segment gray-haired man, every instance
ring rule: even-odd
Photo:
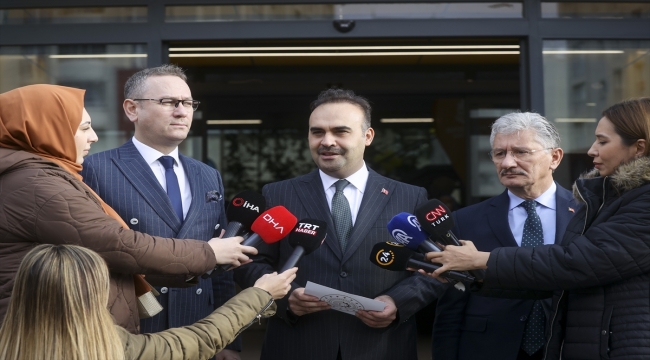
[[[453,231],[459,238],[473,241],[479,250],[486,251],[505,246],[539,246],[560,242],[566,227],[577,206],[570,192],[553,181],[553,172],[558,167],[563,156],[558,130],[541,115],[533,113],[511,113],[496,120],[492,127],[490,157],[494,164],[500,181],[507,189],[500,195],[477,204],[459,210],[454,213],[455,227]],[[539,301],[524,299],[488,298],[450,288],[438,302],[433,335],[433,355],[436,360],[454,359],[463,360],[493,359],[514,360],[542,359],[545,334],[546,315],[550,310],[550,298]]]

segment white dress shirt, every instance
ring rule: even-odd
[[[554,181],[551,186],[541,195],[535,199],[536,203],[536,211],[541,220],[544,242],[545,245],[550,245],[555,243],[556,229],[556,191],[557,187]],[[525,200],[515,195],[508,190],[510,202],[508,216],[508,220],[513,236],[520,247],[523,235],[524,224],[527,217],[527,213],[524,207],[520,206]]]
[[[175,148],[170,154],[164,154],[144,144],[133,137],[132,141],[138,151],[150,167],[156,178],[165,192],[167,188],[166,184],[165,169],[158,159],[162,156],[170,156],[175,159],[173,169],[178,179],[182,202],[184,221],[190,207],[192,198],[190,186],[185,173],[183,166],[179,158],[178,148]]]
[[[357,172],[346,178],[350,183],[344,190],[344,194],[350,205],[352,220],[352,224],[355,224],[356,219],[367,183],[369,172],[364,162],[362,167]],[[330,211],[331,213],[332,200],[336,190],[334,185],[339,179],[326,174],[323,171],[319,170],[320,175]]]

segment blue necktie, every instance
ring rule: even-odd
[[[178,179],[173,169],[174,162],[174,158],[170,156],[163,156],[158,159],[165,169],[165,174],[167,189],[167,193],[172,205],[174,211],[181,222],[183,222],[183,210],[182,201]]]
[[[541,301],[535,301],[524,330],[524,334],[521,347],[528,355],[533,355],[544,345],[545,339],[545,316]],[[532,200],[526,200],[523,205],[527,213],[527,219],[525,220],[521,247],[531,247],[544,245],[542,224],[541,220],[536,211],[536,201]]]
[[[341,249],[344,253],[348,239],[352,229],[352,221],[350,205],[344,194],[344,189],[349,183],[349,181],[342,179],[337,181],[334,185],[336,189],[335,193],[332,199],[332,217]]]

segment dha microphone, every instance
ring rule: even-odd
[[[416,217],[416,216],[406,212],[402,212],[394,216],[387,225],[388,230],[396,242],[404,245],[413,251],[428,252],[438,252],[443,251],[428,239],[428,234],[422,231],[421,226]]]
[[[293,252],[278,272],[281,273],[295,266],[302,257],[315,251],[325,240],[327,233],[327,226],[326,222],[314,219],[301,219],[289,235],[288,240],[290,245],[294,248]]]
[[[242,245],[255,247],[263,242],[270,244],[277,242],[289,234],[290,230],[297,224],[297,218],[283,206],[275,206],[265,211],[252,223],[251,228],[253,234],[241,243]],[[215,269],[222,269],[222,271],[229,271],[233,266],[231,265],[220,265]],[[209,277],[211,275],[206,273]]]
[[[402,271],[408,268],[422,269],[429,273],[434,271],[442,266],[415,259],[414,257],[415,253],[401,244],[389,242],[376,243],[370,254],[370,261],[375,265],[390,271]],[[444,276],[449,279],[470,283],[475,281],[475,277],[456,271],[447,271]]]
[[[437,199],[433,199],[416,209],[416,215],[418,220],[423,226],[424,231],[439,238],[447,245],[463,246],[452,231],[454,224],[451,212],[444,203]],[[483,279],[485,275],[485,270],[471,270],[470,273],[479,279]]]
[[[266,199],[259,193],[252,191],[244,191],[237,194],[230,203],[226,211],[226,216],[229,222],[225,229],[224,238],[240,236],[249,231],[252,224],[258,218],[262,212],[266,210]],[[218,237],[218,233],[217,236],[212,237]]]

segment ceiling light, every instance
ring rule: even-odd
[[[148,54],[72,54],[68,55],[49,55],[50,58],[61,59],[75,59],[98,58],[146,58]]]
[[[184,48],[169,48],[169,52],[182,51],[197,51],[202,52],[212,51],[216,52],[225,51],[303,51],[328,50],[332,51],[349,50],[439,50],[462,49],[520,49],[519,45],[430,45],[423,46],[320,46],[298,47],[206,47]]]
[[[235,125],[254,124],[261,124],[263,120],[257,119],[247,119],[245,120],[207,120],[207,124],[210,125]]]
[[[340,56],[425,56],[448,55],[519,55],[519,51],[454,51],[444,52],[439,52],[348,52],[338,53],[334,52],[328,53],[246,53],[196,53],[174,54],[169,54],[169,58],[190,57],[317,57]]]
[[[433,123],[435,119],[431,118],[383,118],[379,121],[382,123]]]
[[[544,49],[543,54],[621,54],[625,52],[622,50],[545,50]]]
[[[592,123],[596,122],[596,118],[557,118],[554,120],[558,123]]]

